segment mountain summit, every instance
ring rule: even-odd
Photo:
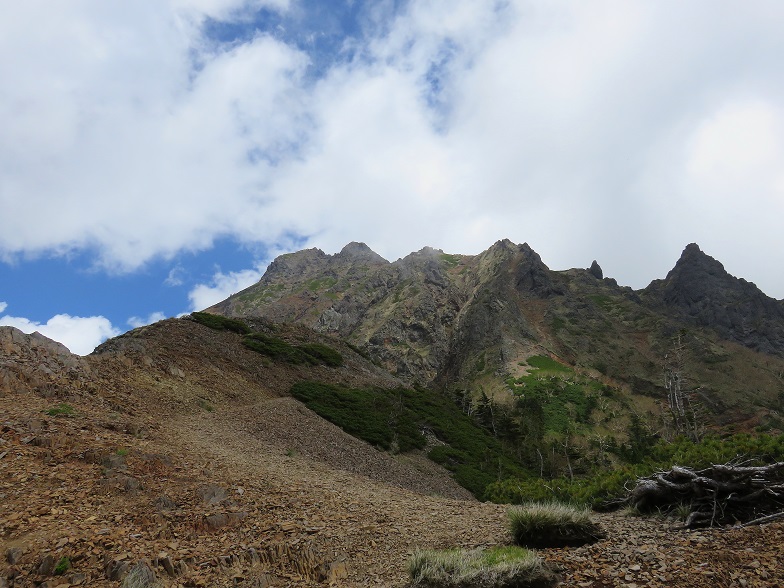
[[[692,243],[685,248],[679,260],[664,280],[655,280],[641,293],[651,306],[689,324],[713,330],[723,338],[762,352],[784,357],[784,303],[766,296],[755,284],[729,274],[720,262],[701,251],[697,244]]]

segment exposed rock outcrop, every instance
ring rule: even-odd
[[[65,346],[46,337],[37,332],[26,334],[14,327],[2,326],[0,330],[0,395],[17,391],[35,391],[44,392],[49,387],[53,386],[59,377],[70,374],[78,378],[78,370],[86,368],[86,364],[80,356],[71,353]]]

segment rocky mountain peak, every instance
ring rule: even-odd
[[[642,292],[644,297],[666,307],[670,313],[686,318],[697,325],[711,328],[723,337],[764,353],[784,355],[784,307],[775,300],[767,296],[752,283],[729,274],[721,263],[701,250],[697,244],[693,243],[687,246],[676,264],[664,280],[655,280]]]
[[[678,276],[684,273],[692,274],[697,273],[706,275],[719,277],[723,279],[728,278],[735,279],[727,273],[723,265],[717,260],[703,252],[696,243],[692,243],[686,246],[674,268],[668,274],[667,279]]]
[[[514,272],[516,289],[523,292],[529,292],[539,297],[545,298],[554,295],[563,293],[561,289],[554,281],[552,273],[548,267],[542,260],[539,254],[532,249],[527,243],[523,243],[516,249],[521,255]]]
[[[368,246],[364,243],[360,242],[351,242],[344,247],[335,257],[342,260],[349,260],[353,262],[362,262],[374,264],[388,264],[389,262],[381,256],[376,253]]]
[[[304,275],[315,266],[319,265],[329,257],[324,252],[316,248],[312,248],[282,255],[278,257],[270,264],[264,277],[281,277],[292,278]]]

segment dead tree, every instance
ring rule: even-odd
[[[759,524],[784,517],[784,461],[764,466],[751,466],[731,463],[713,466],[699,470],[674,465],[669,471],[638,479],[636,485],[627,498],[627,504],[641,512],[654,512],[673,513],[677,510],[684,514],[687,509],[684,524],[685,528],[716,526],[740,523],[744,525]]]
[[[703,434],[702,410],[696,397],[699,388],[689,388],[685,370],[686,347],[682,339],[682,334],[678,333],[673,343],[673,347],[664,359],[664,386],[667,391],[667,400],[675,436],[681,435],[697,442]]]

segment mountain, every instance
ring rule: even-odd
[[[477,256],[455,255],[427,247],[394,262],[387,262],[363,244],[353,242],[333,256],[314,249],[283,255],[273,262],[259,282],[207,310],[229,317],[260,317],[298,325],[348,341],[403,381],[434,387],[452,395],[489,396],[503,402],[515,388],[514,381],[530,373],[529,358],[547,357],[582,375],[620,390],[631,413],[660,415],[666,393],[662,384],[665,359],[677,343],[685,346],[683,374],[705,408],[707,420],[717,426],[731,423],[782,428],[778,415],[784,395],[784,303],[765,296],[755,285],[727,274],[722,265],[691,243],[666,278],[636,292],[605,276],[596,260],[589,269],[550,270],[530,246],[502,240]]]
[[[427,248],[390,264],[359,243],[333,256],[312,249],[278,258],[259,283],[208,312],[158,322],[107,341],[85,358],[40,335],[0,328],[0,586],[182,587],[410,586],[406,564],[414,549],[470,548],[508,544],[505,505],[477,501],[498,480],[516,489],[561,487],[573,476],[612,469],[609,484],[639,451],[650,447],[648,433],[662,433],[662,364],[677,344],[684,350],[683,374],[696,381],[713,425],[723,430],[775,429],[782,396],[782,364],[775,316],[758,332],[706,320],[714,300],[746,302],[730,296],[739,282],[705,259],[717,282],[700,297],[689,279],[690,265],[636,293],[604,277],[597,261],[590,268],[552,272],[529,246],[500,241],[478,256],[453,255]],[[599,578],[622,577],[642,585],[654,577],[668,585],[781,584],[780,548],[784,525],[689,532],[688,541],[668,522],[609,513],[597,516],[609,537],[591,546],[544,550],[541,557],[562,567],[565,585],[589,585]],[[749,309],[774,305],[764,295]]]

